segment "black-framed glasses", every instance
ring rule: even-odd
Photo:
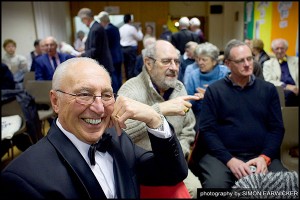
[[[173,60],[174,62],[177,67],[180,66],[180,62],[181,63],[179,59],[173,59],[167,58],[159,60],[156,59],[152,57],[147,57],[149,58],[153,60],[154,60],[154,62],[158,61],[162,63],[164,65],[169,67],[172,63]]]
[[[105,92],[98,96],[87,92],[78,93],[76,94],[68,93],[61,90],[56,90],[57,92],[61,92],[61,93],[70,95],[75,97],[76,102],[82,105],[89,105],[93,103],[97,97],[101,98],[102,102],[104,106],[107,106],[115,102],[116,97],[117,99],[117,94],[116,94],[112,92]]]
[[[245,64],[245,60],[250,63],[252,63],[254,59],[254,57],[252,56],[250,56],[245,58],[237,60],[228,59],[228,60],[233,62],[239,65],[244,65]]]

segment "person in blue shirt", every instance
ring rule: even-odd
[[[200,44],[196,47],[195,52],[195,60],[198,67],[192,70],[189,77],[186,81],[186,90],[189,95],[196,95],[203,99],[206,88],[212,83],[224,77],[230,71],[227,66],[221,65],[218,64],[219,49],[214,45],[210,43],[207,42]],[[198,131],[199,123],[199,118],[202,104],[202,100],[198,101],[191,101],[193,111],[195,115],[196,119],[195,131]]]

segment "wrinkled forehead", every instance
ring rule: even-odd
[[[157,58],[178,58],[179,60],[179,52],[177,50],[172,44],[168,43],[158,43],[157,46],[156,50],[156,54]]]

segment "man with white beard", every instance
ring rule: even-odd
[[[190,108],[192,106],[189,100],[200,100],[197,96],[188,95],[184,86],[178,79],[178,75],[180,63],[180,53],[170,42],[163,40],[158,40],[154,43],[146,48],[143,56],[144,64],[142,71],[138,76],[130,79],[123,84],[118,92],[118,95],[130,97],[135,100],[151,106],[160,114],[164,116],[167,120],[172,125],[181,145],[185,157],[188,158],[190,152],[190,148],[194,141],[195,135],[194,127],[195,125],[195,118],[194,114]],[[126,122],[126,131],[137,145],[147,149],[151,150],[151,146],[149,138],[146,133],[146,127],[145,123],[135,120],[128,119]],[[201,187],[200,180],[189,170],[188,176],[184,181],[184,182],[192,197],[196,199],[197,193],[197,188]]]

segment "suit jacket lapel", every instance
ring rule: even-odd
[[[279,63],[277,59],[275,59],[277,58],[273,59],[273,63],[272,64],[274,67],[273,66],[274,72],[275,73],[278,80],[279,81],[280,81],[281,73],[281,68]]]
[[[296,64],[296,60],[289,56],[287,56],[287,60],[288,66],[291,76],[293,79],[296,85],[298,86],[298,83],[296,83],[298,79],[297,79],[296,75],[297,77],[298,73],[295,73],[295,70],[298,70],[294,68],[299,66]]]
[[[114,129],[108,129],[107,133],[111,134],[113,136],[111,148],[108,151],[113,158],[113,166],[115,182],[118,198],[128,198],[130,199],[139,198],[139,194],[137,190],[135,189],[139,187],[134,184],[134,183],[130,167],[129,167],[121,149],[119,140],[121,140],[123,136],[124,132],[121,136],[119,136],[115,133]]]
[[[80,192],[88,196],[86,198],[99,199],[107,199],[101,187],[93,173],[90,168],[86,162],[82,157],[80,153],[72,143],[61,131],[57,126],[55,122],[54,122],[47,137],[51,144],[53,145],[57,152],[61,157],[63,162],[65,163],[66,167],[71,173],[81,186],[82,192]]]

